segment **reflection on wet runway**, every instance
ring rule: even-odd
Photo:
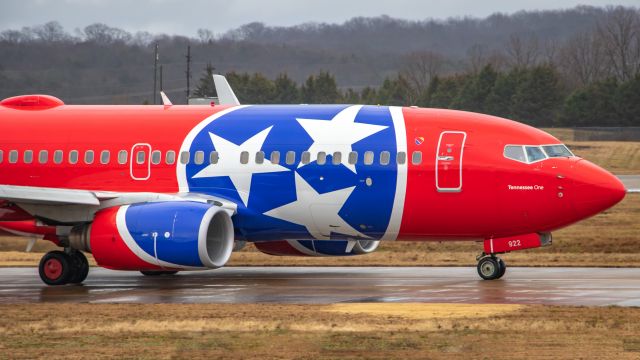
[[[494,303],[569,305],[605,305],[640,306],[640,269],[568,268],[509,268],[506,277],[497,281],[483,281],[478,278],[475,268],[459,267],[448,268],[442,267],[230,267],[206,272],[181,273],[175,276],[145,277],[135,272],[121,272],[92,268],[86,283],[80,286],[48,287],[41,283],[35,268],[0,268],[0,303],[51,302],[94,303],[313,303],[364,302]]]

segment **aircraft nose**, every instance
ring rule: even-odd
[[[598,166],[586,160],[580,160],[575,164],[574,171],[574,183],[575,187],[574,194],[574,206],[575,210],[581,218],[592,216],[605,210],[613,206],[622,200],[626,194],[626,189],[622,182],[614,175]]]

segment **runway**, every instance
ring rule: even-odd
[[[640,192],[640,175],[619,175],[618,177],[623,183],[627,189],[628,192],[636,192],[634,193]]]
[[[175,276],[146,277],[134,272],[119,272],[93,267],[85,284],[78,286],[48,287],[41,283],[35,268],[0,268],[0,303],[32,303],[45,302],[68,303],[294,303],[321,304],[345,302],[414,302],[437,303],[496,303],[609,306],[640,306],[640,269],[624,268],[509,268],[504,278],[496,281],[481,281],[474,268],[466,267],[230,267],[205,272],[181,273]]]

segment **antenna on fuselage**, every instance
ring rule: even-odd
[[[163,105],[167,106],[171,106],[173,105],[169,98],[168,97],[164,92],[165,91],[160,91],[160,94],[162,99]]]

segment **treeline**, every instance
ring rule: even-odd
[[[284,73],[272,80],[259,73],[226,73],[227,78],[242,103],[253,104],[331,104],[336,103],[430,107],[462,110],[490,114],[515,120],[535,126],[640,126],[640,75],[623,83],[612,78],[569,92],[561,86],[560,77],[552,66],[542,65],[524,69],[516,69],[506,72],[498,72],[490,65],[486,65],[480,72],[441,77],[434,77],[428,86],[417,92],[403,75],[386,79],[380,88],[367,87],[359,91],[349,89],[342,91],[338,88],[335,77],[325,71],[310,76],[300,85]],[[195,92],[195,96],[214,96],[215,91],[209,74],[204,74]]]

